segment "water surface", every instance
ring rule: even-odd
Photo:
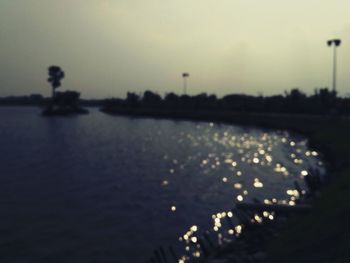
[[[179,255],[191,255],[196,253],[194,238],[204,231],[211,230],[221,243],[235,234],[216,218],[227,215],[237,201],[250,201],[254,198],[267,202],[277,201],[292,205],[294,184],[296,180],[305,188],[302,178],[313,166],[322,168],[322,164],[317,158],[318,153],[308,149],[305,138],[282,132],[200,122],[124,118],[106,115],[93,109],[89,115],[69,117],[45,118],[40,116],[40,109],[27,107],[1,107],[0,112],[0,193],[1,210],[0,225],[0,262],[101,262],[143,262],[151,256],[153,250],[161,245],[172,245]]]

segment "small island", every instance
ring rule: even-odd
[[[78,114],[87,114],[88,110],[83,108],[79,106],[79,101],[80,93],[75,91],[56,92],[56,89],[61,86],[61,81],[65,76],[65,72],[58,66],[50,66],[48,69],[48,74],[49,76],[48,81],[52,87],[52,97],[48,104],[42,113],[45,116],[65,115]]]

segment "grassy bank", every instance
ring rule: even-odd
[[[291,218],[283,228],[278,237],[274,237],[266,246],[268,258],[267,262],[296,262],[300,263],[309,262],[316,262],[320,263],[327,262],[350,262],[350,256],[347,252],[350,248],[350,130],[350,121],[333,117],[272,114],[246,114],[227,112],[195,112],[175,111],[135,110],[118,111],[113,113],[131,116],[196,120],[202,120],[279,129],[287,129],[307,135],[313,147],[321,151],[329,165],[328,170],[330,181],[322,190],[320,196],[313,200],[313,210],[310,214]]]

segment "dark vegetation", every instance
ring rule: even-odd
[[[64,71],[60,67],[56,66],[49,66],[48,71],[49,78],[46,80],[52,85],[52,97],[48,104],[43,112],[43,115],[51,116],[52,115],[65,115],[77,113],[88,113],[88,111],[84,109],[79,106],[79,101],[80,93],[73,91],[56,92],[56,89],[61,86],[61,82],[65,75]]]
[[[150,91],[145,91],[142,97],[134,93],[128,93],[126,99],[106,99],[104,102],[103,111],[110,113],[120,113],[130,111],[150,110],[163,111],[196,111],[251,112],[277,113],[300,114],[314,114],[318,115],[329,114],[338,114],[345,115],[350,113],[350,98],[343,98],[337,97],[335,92],[329,91],[327,87],[315,90],[314,95],[308,96],[298,89],[293,89],[283,95],[267,96],[254,96],[238,94],[233,94],[227,95],[222,98],[218,98],[214,95],[208,95],[204,93],[192,96],[184,95],[179,96],[173,93],[169,93],[163,98],[159,95]]]
[[[65,76],[65,72],[58,66],[51,66],[48,68],[48,72],[49,78],[46,80],[51,84],[52,88],[52,98],[55,98],[55,93],[57,88],[61,86],[61,82],[62,80]]]
[[[44,97],[40,94],[32,94],[28,96],[16,96],[0,97],[0,105],[3,106],[12,106],[10,105],[17,106],[42,106],[46,104],[49,100],[49,99]]]
[[[88,111],[80,107],[79,101],[80,93],[79,93],[75,91],[65,91],[63,92],[56,92],[54,97],[50,100],[49,101],[44,111],[43,112],[44,115],[64,115],[76,113],[88,113]]]
[[[164,98],[151,91],[146,91],[142,96],[130,91],[125,99],[116,98],[102,99],[81,99],[72,93],[73,91],[69,91],[64,95],[65,99],[62,98],[62,92],[53,91],[54,96],[60,96],[60,98],[53,100],[62,104],[62,100],[66,101],[71,101],[74,105],[78,105],[96,107],[101,107],[104,112],[111,113],[128,113],[144,111],[147,112],[154,111],[158,114],[162,114],[162,111],[171,112],[185,111],[190,112],[203,111],[249,113],[259,112],[260,113],[276,113],[299,114],[324,115],[350,115],[350,98],[339,97],[332,91],[327,88],[321,88],[315,90],[313,95],[307,95],[298,89],[293,89],[281,95],[265,96],[256,96],[240,94],[230,94],[221,98],[203,93],[191,96],[187,95],[178,95],[174,93],[168,93]],[[38,94],[33,94],[29,96],[22,96],[0,97],[0,105],[20,105],[18,106],[32,105],[43,106],[48,105],[52,98],[48,98]],[[76,99],[73,103],[72,96]]]
[[[49,104],[52,98],[50,97],[45,97],[40,94],[30,94],[32,95],[24,96],[16,96],[0,97],[0,106],[45,106]],[[94,107],[100,107],[104,104],[104,100],[96,99],[83,99],[79,98],[78,103],[79,101],[79,105],[83,106]]]

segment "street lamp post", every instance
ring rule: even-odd
[[[337,55],[336,48],[341,45],[341,40],[339,39],[332,39],[327,41],[328,46],[334,46],[333,51],[333,92],[335,95],[336,91],[336,79],[337,61]]]
[[[191,75],[188,73],[182,73],[183,80],[184,80],[183,92],[186,96],[187,94],[187,78]]]

